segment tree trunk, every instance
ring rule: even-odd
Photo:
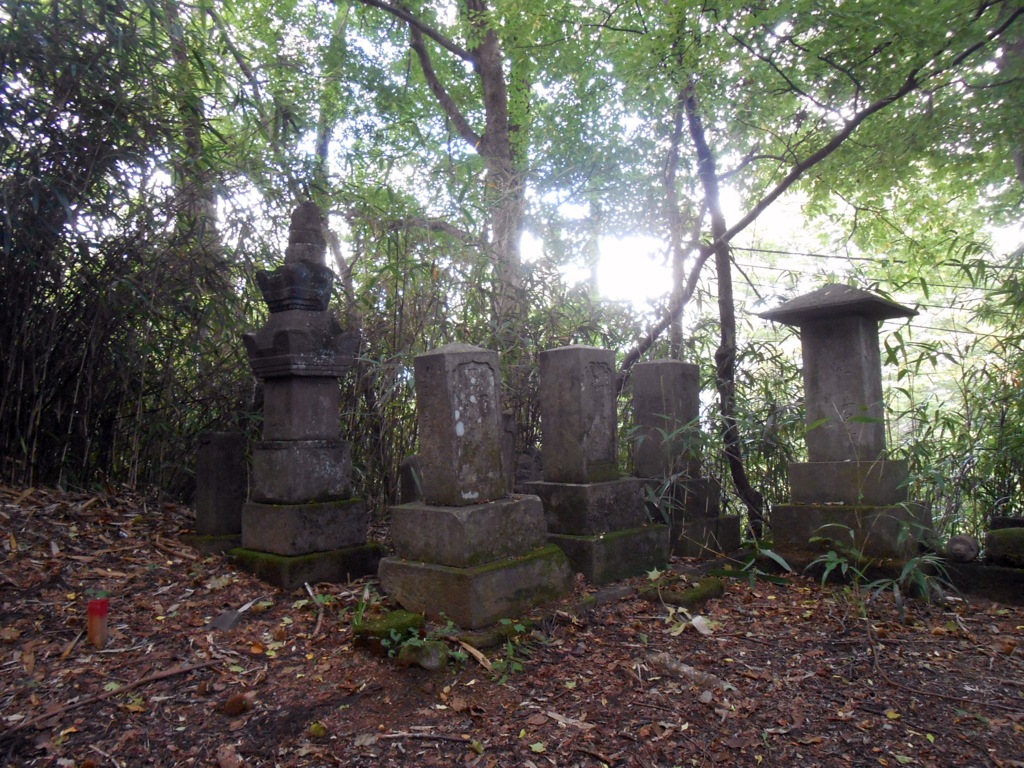
[[[715,356],[724,448],[734,485],[747,508],[752,534],[759,539],[763,532],[763,495],[750,485],[743,461],[739,431],[735,416],[735,381],[736,325],[731,276],[730,247],[723,237],[727,230],[721,207],[715,158],[707,142],[692,85],[685,103],[688,127],[698,155],[699,173],[711,222],[718,287],[718,304],[720,320],[720,344]]]

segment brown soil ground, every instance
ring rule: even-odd
[[[504,679],[471,656],[434,673],[352,648],[351,619],[361,600],[370,612],[383,608],[369,580],[346,585],[311,584],[319,602],[303,591],[282,593],[239,571],[223,556],[203,556],[176,540],[191,525],[190,510],[128,494],[98,495],[0,487],[0,765],[7,766],[392,766],[635,766],[642,768],[681,766],[1024,766],[1024,610],[972,599],[910,606],[904,625],[889,594],[867,604],[854,592],[793,575],[785,585],[729,579],[725,595],[700,607],[705,635],[684,617],[635,595],[644,578],[589,612],[574,614],[580,593],[506,647],[487,650],[486,663],[518,667]],[[100,651],[88,644],[84,633],[87,600],[99,590],[110,591],[109,643]],[[206,628],[211,618],[259,598],[236,628],[225,631]]]

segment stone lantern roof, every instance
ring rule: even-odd
[[[858,316],[879,321],[887,319],[903,317],[907,318],[917,316],[917,311],[884,298],[874,293],[851,286],[839,284],[826,284],[820,288],[786,302],[771,310],[757,314],[762,318],[797,327],[811,321],[852,316]]]

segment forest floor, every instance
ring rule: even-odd
[[[728,578],[725,595],[702,606],[696,623],[636,594],[648,581],[640,577],[602,595],[604,602],[586,612],[572,612],[585,588],[512,643],[430,673],[354,647],[350,621],[359,606],[372,612],[381,605],[371,579],[345,585],[319,584],[290,594],[277,590],[236,569],[224,556],[203,556],[176,540],[193,523],[190,509],[129,494],[100,495],[0,487],[0,766],[267,766],[530,766],[841,766],[1024,766],[1024,609],[978,600],[953,599],[940,606],[913,602],[903,624],[891,596],[866,603],[856,592],[791,575],[785,585]],[[110,591],[110,641],[99,651],[86,642],[86,602],[99,591]],[[210,619],[258,599],[234,630],[209,629]]]

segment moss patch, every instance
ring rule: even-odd
[[[361,546],[295,556],[287,556],[241,548],[232,549],[228,554],[242,570],[249,572],[268,583],[286,590],[297,589],[305,583],[327,582],[342,583],[359,577],[376,573],[380,559],[385,553],[384,547],[375,541]]]
[[[725,585],[720,579],[712,577],[703,579],[695,586],[686,590],[669,589],[661,588],[659,597],[659,588],[655,585],[645,587],[640,593],[640,597],[653,603],[663,602],[669,605],[679,606],[688,610],[692,610],[712,599],[723,596],[725,589]]]
[[[986,536],[986,555],[993,561],[1000,564],[1018,568],[1024,567],[1024,528],[1004,528],[989,531]]]

